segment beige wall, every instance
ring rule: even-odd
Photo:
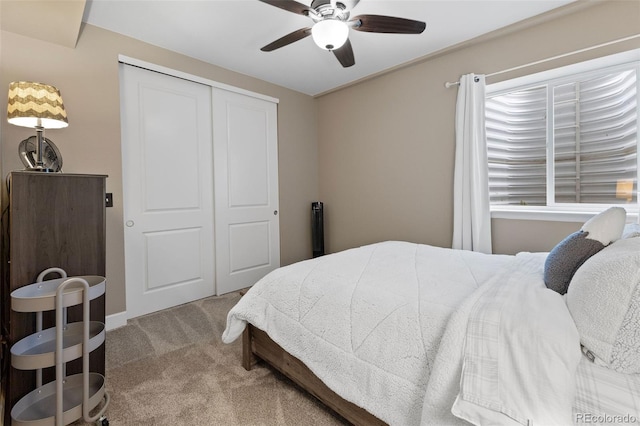
[[[553,19],[539,19],[536,25],[519,25],[492,37],[433,57],[407,67],[318,98],[320,196],[325,205],[327,248],[331,252],[382,240],[393,239],[414,241],[447,247],[451,247],[453,202],[454,126],[456,88],[446,89],[443,84],[470,72],[487,74],[635,34],[640,31],[640,1],[604,1],[588,7],[583,3],[555,14]],[[492,220],[494,253],[514,253],[521,250],[548,251],[565,236],[579,228],[579,223],[500,220]],[[640,40],[627,42],[577,55],[499,77],[510,78],[639,47]],[[489,83],[498,82],[499,78],[492,78]],[[426,37],[430,36],[427,23]]]
[[[316,102],[312,97],[214,66],[86,24],[82,29],[76,48],[70,48],[5,31],[0,32],[0,88],[8,88],[10,82],[16,80],[32,80],[51,84],[60,88],[69,118],[69,128],[47,131],[46,136],[56,144],[63,155],[65,173],[108,174],[107,191],[113,193],[114,207],[107,209],[107,315],[125,311],[121,160],[119,102],[118,53],[280,99],[278,107],[281,252],[281,264],[288,264],[311,256],[310,215],[310,203],[318,198],[318,173],[316,123]],[[3,179],[9,171],[23,168],[16,151],[19,143],[35,131],[10,125],[0,119],[0,136]],[[6,117],[6,102],[0,102],[0,116]]]

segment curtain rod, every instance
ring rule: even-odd
[[[631,36],[626,37],[585,48],[562,54],[548,58],[536,61],[522,65],[488,74],[484,77],[490,77],[501,74],[506,73],[542,63],[562,58],[587,51],[630,40],[636,38],[640,37],[640,34],[636,34]],[[460,84],[459,80],[454,82],[444,82],[444,87],[449,88]]]

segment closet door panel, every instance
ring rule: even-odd
[[[214,276],[212,141],[211,88],[206,85],[135,67],[121,65],[123,181],[125,235],[125,266],[127,318],[132,318],[213,295],[215,291]]]
[[[280,265],[278,197],[277,120],[277,105],[272,102],[220,89],[213,89],[214,142],[215,219],[216,243],[216,272],[217,294],[222,294],[250,286],[263,276]]]

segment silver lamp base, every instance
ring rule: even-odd
[[[62,172],[62,157],[59,150],[53,142],[46,138],[42,137],[42,148],[38,146],[37,136],[34,135],[20,142],[18,150],[20,158],[24,166],[24,169],[30,171],[38,171],[50,173]],[[37,153],[38,149],[40,153],[41,164],[38,164],[38,157]]]

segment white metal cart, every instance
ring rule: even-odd
[[[87,422],[94,422],[98,425],[107,426],[108,421],[104,414],[109,404],[109,396],[105,389],[105,379],[103,375],[89,371],[89,354],[104,342],[106,335],[104,322],[90,321],[90,301],[104,294],[106,289],[105,278],[98,276],[87,276],[67,277],[66,272],[59,268],[51,268],[42,272],[35,283],[14,290],[11,294],[11,308],[19,312],[35,312],[37,331],[14,344],[11,349],[11,363],[15,369],[36,370],[36,388],[18,401],[11,410],[12,425],[19,426],[63,426],[82,418]],[[67,324],[66,307],[83,304],[83,321]],[[83,360],[82,373],[66,376],[65,363],[79,358]],[[55,310],[56,326],[42,331],[42,312]],[[42,369],[55,366],[56,380],[42,385]],[[44,281],[44,277],[53,272],[59,273],[63,278]],[[104,404],[96,415],[91,416],[90,412],[104,400]]]

